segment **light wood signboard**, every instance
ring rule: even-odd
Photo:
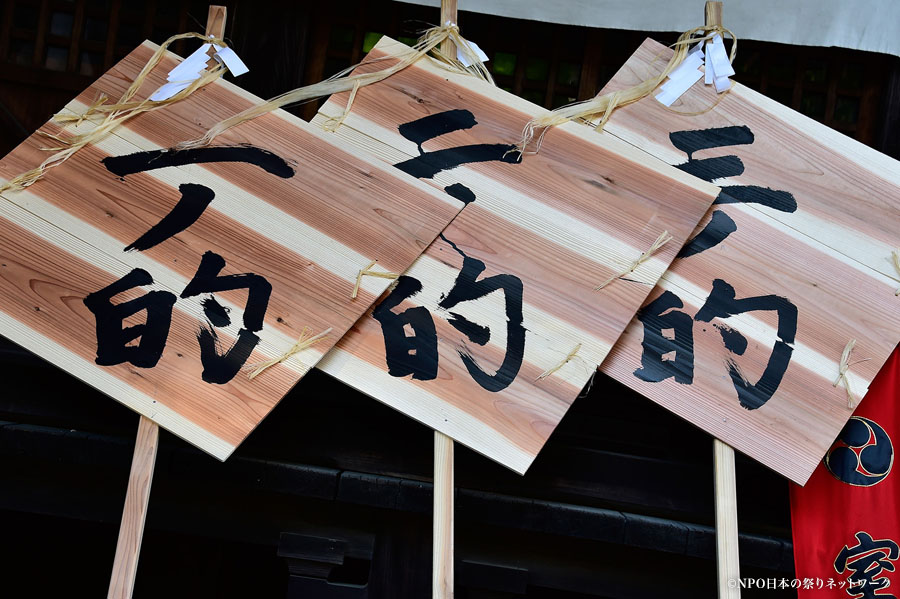
[[[0,333],[64,369],[220,459],[225,459],[294,385],[374,302],[391,281],[366,276],[357,300],[350,299],[358,271],[377,258],[380,270],[404,271],[461,209],[462,203],[281,111],[259,118],[221,136],[214,147],[179,154],[165,151],[177,142],[197,137],[214,123],[260,101],[230,83],[219,81],[164,109],[136,117],[97,144],[86,147],[25,191],[3,193],[0,211]],[[65,108],[79,114],[102,93],[117,99],[157,48],[147,41]],[[34,134],[0,162],[0,177],[9,179],[43,161],[46,139]],[[241,367],[283,355],[307,328],[312,335],[333,329],[322,341],[251,380]],[[179,59],[169,53],[142,88],[141,99],[159,87]],[[41,130],[60,134],[60,127],[50,121]]]
[[[696,116],[678,115],[650,97],[615,112],[606,129],[612,134],[692,174],[720,185],[722,195],[615,347],[601,370],[796,482],[803,485],[852,413],[844,385],[833,386],[846,343],[856,338],[847,374],[856,403],[900,339],[900,296],[890,251],[900,244],[900,164],[737,83],[712,110]],[[603,91],[621,89],[662,69],[671,51],[647,39]],[[716,100],[714,91],[698,83],[671,108],[684,112],[702,111]]]
[[[529,119],[545,110],[470,76],[453,74],[429,61],[422,60],[382,82],[359,90],[346,121],[334,134],[468,203],[460,214],[404,275],[390,294],[365,316],[319,365],[326,372],[518,472],[524,472],[714,199],[716,189],[615,139],[575,124],[558,128],[547,135],[541,153],[518,163],[511,149]],[[594,288],[635,261],[666,230],[674,237],[638,269],[597,292]],[[327,101],[313,122],[323,125],[344,111],[348,94],[339,94]],[[406,47],[384,37],[368,57],[385,57]],[[545,378],[539,376],[561,364],[560,368]]]

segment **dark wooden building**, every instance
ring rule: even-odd
[[[430,596],[432,431],[316,371],[307,376],[224,465],[163,432],[136,589],[136,597],[214,597],[420,599]],[[456,594],[461,598],[692,598],[716,596],[711,437],[611,380],[602,377],[575,404],[527,475],[523,478],[463,448],[457,449]],[[107,588],[138,416],[16,346],[0,338],[0,531],[2,597],[101,597]],[[0,153],[9,151],[145,37],[159,43],[174,33],[203,29],[208,4],[184,1],[6,0],[0,10]],[[359,60],[383,33],[407,42],[438,18],[437,10],[385,0],[277,3],[230,1],[227,37],[252,70],[238,83],[263,98],[321,79]],[[887,154],[900,157],[900,58],[849,50],[740,42],[737,80]],[[636,48],[646,33],[574,27],[461,13],[462,31],[485,49],[498,85],[548,108],[593,96]],[[794,577],[787,480],[740,455],[737,462],[742,575],[777,579]],[[743,596],[790,597],[792,590],[768,591]],[[316,104],[291,109],[309,118]],[[660,41],[674,42],[675,34],[658,34]]]

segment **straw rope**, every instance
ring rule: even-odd
[[[359,270],[356,280],[354,288],[351,294],[351,299],[356,299],[358,295],[360,285],[363,276],[370,276],[378,278],[382,278],[395,280],[401,277],[399,273],[375,271],[369,270],[376,264],[377,260],[373,260],[363,269]]]
[[[42,148],[46,150],[55,152],[37,167],[21,174],[4,184],[0,185],[0,193],[10,190],[20,190],[33,184],[43,177],[47,170],[63,163],[82,148],[103,138],[124,122],[139,114],[159,109],[186,98],[198,89],[220,78],[227,69],[223,64],[218,64],[210,70],[204,71],[202,75],[187,87],[167,99],[158,101],[145,100],[133,101],[134,97],[152,70],[162,59],[167,48],[175,41],[194,37],[221,46],[227,45],[222,39],[207,36],[192,32],[172,36],[158,48],[130,86],[114,104],[106,104],[107,97],[101,96],[81,115],[58,114],[53,118],[58,122],[66,124],[71,123],[80,124],[84,119],[105,114],[103,120],[90,132],[64,137],[39,131],[40,134],[59,143],[58,147]]]
[[[459,33],[459,27],[451,23],[427,29],[415,45],[397,55],[367,60],[352,66],[323,81],[292,90],[245,110],[214,125],[200,138],[178,144],[176,149],[189,149],[208,145],[220,134],[233,127],[288,105],[297,104],[338,93],[354,90],[383,80],[409,66],[430,53],[437,63],[452,71],[472,75],[494,84],[491,75],[467,41]],[[446,39],[451,39],[471,63],[472,67],[466,67],[454,57],[442,54],[438,47]],[[373,72],[350,75],[356,67],[372,65],[383,61],[397,61],[386,68]],[[338,127],[349,110],[349,104],[343,116],[338,119]]]
[[[578,352],[582,347],[582,343],[578,343],[558,364],[540,374],[536,380],[542,380],[550,376],[559,370],[575,357]]]
[[[843,383],[845,387],[848,399],[848,408],[852,409],[856,407],[849,379],[846,374],[850,367],[858,363],[870,360],[872,358],[867,358],[850,363],[849,360],[856,343],[856,339],[851,339],[847,344],[843,350],[839,366],[839,374],[833,384],[835,388],[838,384]]]
[[[633,261],[629,267],[617,274],[612,276],[600,285],[594,288],[595,292],[604,288],[611,283],[616,280],[635,271],[639,266],[649,260],[652,255],[667,243],[673,239],[666,229],[659,236],[649,249],[641,254],[639,258]]]
[[[310,331],[308,327],[304,327],[298,339],[285,353],[278,357],[266,361],[245,365],[241,370],[249,370],[248,379],[252,380],[270,368],[285,361],[291,357],[310,347],[330,334],[332,330],[332,326],[315,336],[309,336]]]
[[[349,114],[353,103],[360,86],[360,82],[356,81],[350,94],[345,109],[339,117],[330,117],[324,122],[323,129],[330,132],[336,132],[343,123]]]
[[[539,152],[545,133],[553,127],[574,120],[590,121],[599,115],[603,115],[596,129],[601,132],[615,109],[641,100],[655,90],[665,79],[686,57],[691,45],[711,40],[716,35],[729,36],[732,41],[729,59],[732,63],[735,59],[737,47],[737,38],[730,30],[721,26],[708,26],[704,25],[682,33],[672,46],[676,50],[660,74],[649,78],[634,86],[561,107],[528,122],[523,131],[522,138],[516,149],[522,156]],[[697,115],[708,111],[721,100],[721,95],[709,109],[695,113],[679,113],[687,115]],[[533,150],[527,151],[528,146],[535,140],[536,131],[540,131]]]

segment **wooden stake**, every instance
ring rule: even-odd
[[[433,599],[452,599],[454,595],[454,441],[442,433],[435,430],[434,446],[433,564]]]
[[[718,439],[714,439],[715,490],[718,588],[719,599],[740,599],[739,581],[740,573],[735,471],[734,452],[733,448]]]
[[[140,551],[158,445],[159,426],[147,418],[141,415],[139,424],[121,523],[108,595],[108,599],[130,599],[132,595]]]
[[[433,565],[432,588],[433,599],[453,599],[454,595],[454,440],[442,433],[435,430],[434,443],[434,494],[433,517]],[[441,0],[441,26],[449,22],[457,23],[457,0]],[[455,46],[453,41],[448,38],[441,43],[440,51],[447,56],[455,56]]]
[[[108,599],[128,599],[132,597],[141,546],[158,446],[159,428],[156,423],[142,415],[140,418],[133,457],[108,593]],[[225,6],[210,5],[205,34],[221,39],[224,35],[227,10]]]

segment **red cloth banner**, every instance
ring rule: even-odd
[[[804,488],[791,483],[791,507],[794,550],[799,599],[883,599],[900,597],[900,545],[900,475],[893,466],[900,435],[900,347],[882,368],[865,397]]]

